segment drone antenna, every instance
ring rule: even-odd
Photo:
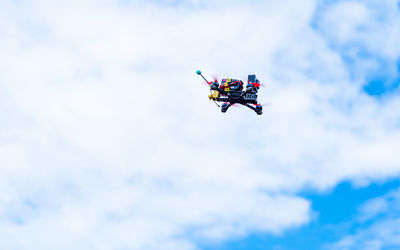
[[[202,77],[206,82],[209,86],[210,85],[210,81],[209,83],[206,78],[202,75],[200,70],[197,70],[196,73]],[[219,105],[218,104],[215,100],[213,100],[215,104],[219,107],[221,106]],[[212,92],[210,88],[210,92],[212,96]]]
[[[196,73],[202,77],[206,82],[208,85],[210,84],[207,80],[202,74],[200,70],[197,70]]]

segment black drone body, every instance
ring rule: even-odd
[[[249,108],[255,111],[258,115],[262,115],[262,105],[257,102],[258,90],[260,86],[260,82],[255,75],[248,75],[248,81],[245,89],[243,91],[243,81],[229,78],[222,79],[221,84],[216,80],[212,82],[207,81],[205,77],[202,75],[200,69],[195,72],[202,77],[207,83],[210,87],[211,95],[209,95],[209,99],[215,102],[224,102],[221,106],[221,112],[225,113],[228,109],[230,107],[235,104],[240,104]]]

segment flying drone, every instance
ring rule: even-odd
[[[210,87],[211,94],[208,96],[210,100],[214,101],[218,107],[221,107],[221,112],[225,113],[228,109],[230,107],[235,104],[240,104],[245,106],[255,111],[258,115],[262,115],[262,105],[257,102],[257,95],[260,84],[259,80],[256,77],[256,75],[248,75],[248,81],[245,90],[243,90],[243,81],[229,78],[223,78],[220,84],[216,78],[213,82],[209,82],[202,74],[200,70],[197,70],[196,73],[202,77]],[[223,102],[221,106],[216,102]]]

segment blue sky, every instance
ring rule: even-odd
[[[400,249],[400,159],[397,150],[400,146],[400,104],[399,93],[400,23],[399,0],[335,1],[311,0],[266,1],[206,0],[157,1],[69,1],[64,3],[45,0],[30,1],[3,1],[0,6],[0,116],[0,249],[325,249]],[[231,109],[223,115],[207,97],[209,92],[195,73],[200,68],[206,77],[229,77],[245,79],[248,73],[255,73],[264,85],[259,94],[260,103],[269,103],[261,117],[246,109]]]
[[[221,244],[204,245],[203,249],[322,249],[348,235],[369,227],[375,221],[381,218],[375,218],[371,221],[364,222],[360,222],[357,217],[363,204],[369,200],[382,196],[394,190],[398,190],[400,185],[398,179],[371,184],[365,187],[354,187],[351,183],[345,182],[338,185],[333,189],[323,194],[319,193],[313,193],[305,192],[300,194],[312,201],[312,208],[315,213],[313,220],[307,225],[302,227],[289,230],[281,235],[276,235],[254,234],[240,240],[235,240]],[[394,208],[394,213],[398,216],[398,208]],[[354,246],[349,249],[357,248],[358,247]]]

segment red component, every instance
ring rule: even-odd
[[[218,83],[217,79],[213,79],[215,80],[212,82],[208,82],[208,85],[211,85],[213,83]]]
[[[262,85],[260,83],[251,83],[256,87],[258,88]]]

